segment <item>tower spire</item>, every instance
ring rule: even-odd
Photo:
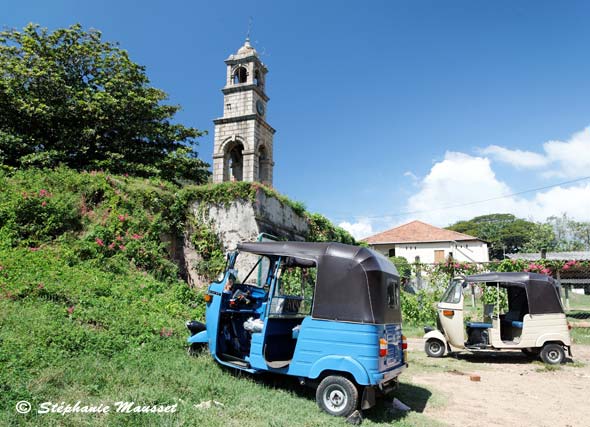
[[[246,42],[250,43],[250,36],[252,27],[252,23],[253,19],[251,15],[249,18],[248,27],[248,29],[246,38]]]

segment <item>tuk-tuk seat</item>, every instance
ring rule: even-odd
[[[522,329],[523,327],[523,322],[521,321],[512,321],[511,323],[512,327],[518,328]]]
[[[494,326],[490,323],[480,322],[469,322],[465,325],[469,328],[478,329],[489,329],[493,327]]]

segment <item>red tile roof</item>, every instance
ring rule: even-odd
[[[461,233],[436,227],[416,220],[411,222],[366,238],[362,240],[370,244],[397,243],[408,243],[451,241],[482,240],[475,237]]]

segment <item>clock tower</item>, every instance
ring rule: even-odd
[[[266,121],[266,106],[269,99],[265,92],[266,75],[268,71],[247,38],[243,46],[234,54],[229,56],[225,61],[227,66],[226,83],[222,91],[224,95],[223,117],[214,120],[215,128],[213,163],[213,183],[229,181],[258,181],[272,187],[273,173],[273,137],[275,130]]]

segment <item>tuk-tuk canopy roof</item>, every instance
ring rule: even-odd
[[[504,288],[517,287],[525,289],[528,301],[530,314],[559,313],[563,313],[563,309],[560,301],[556,283],[552,277],[536,273],[528,272],[493,272],[466,276],[465,281],[472,283],[497,283]]]
[[[399,275],[394,265],[382,255],[369,248],[330,242],[260,242],[239,244],[237,250],[272,257],[287,257],[287,265],[309,267],[313,265],[310,260],[318,267],[312,316],[316,318],[368,323],[390,323],[394,320],[390,318],[387,308],[389,284],[399,281]]]

